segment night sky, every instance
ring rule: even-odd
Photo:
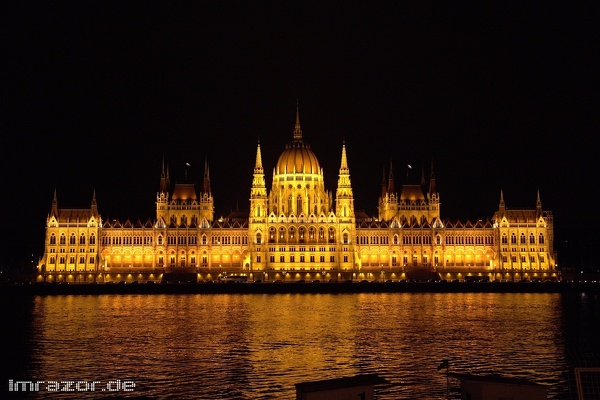
[[[428,177],[433,163],[444,219],[471,221],[490,218],[497,209],[501,190],[508,208],[533,208],[539,190],[544,210],[554,211],[558,264],[589,268],[594,262],[589,252],[598,241],[598,166],[594,137],[599,133],[599,12],[593,2],[498,3],[494,5],[456,2],[236,2],[221,1],[17,2],[5,8],[2,24],[3,159],[1,267],[15,266],[42,256],[45,225],[55,189],[62,208],[88,208],[95,190],[101,217],[147,221],[155,218],[155,202],[163,159],[170,169],[172,183],[184,180],[186,162],[191,165],[187,174],[201,186],[204,163],[208,161],[217,217],[235,210],[247,211],[257,144],[260,140],[268,188],[277,159],[292,137],[298,100],[303,136],[324,168],[326,189],[335,192],[343,142],[346,146],[356,209],[375,216],[383,175],[392,162],[397,185],[420,182],[422,168]]]

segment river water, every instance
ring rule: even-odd
[[[375,373],[391,383],[375,386],[375,399],[445,399],[448,391],[454,399],[459,383],[436,369],[442,360],[448,359],[450,372],[474,374],[496,374],[527,379],[546,386],[549,399],[572,399],[575,389],[569,375],[574,364],[595,360],[600,345],[600,295],[538,293],[367,293],[363,294],[200,294],[23,296],[2,303],[3,383],[2,397],[17,394],[9,391],[8,380],[42,381],[39,391],[27,391],[27,397],[57,399],[102,398],[108,391],[99,392],[109,382],[127,382],[129,391],[120,390],[113,396],[152,399],[295,399],[295,383]],[[93,390],[71,392],[51,391],[51,381],[98,382]]]

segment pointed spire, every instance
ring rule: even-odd
[[[541,214],[542,206],[540,194],[539,190],[538,188],[537,194],[536,207],[538,215],[539,217]]]
[[[437,191],[435,179],[434,168],[433,160],[432,159],[431,164],[430,180],[429,187],[429,193],[433,194],[434,193]]]
[[[169,187],[170,185],[170,169],[168,165],[167,167],[166,177],[167,191]]]
[[[262,158],[261,154],[260,141],[259,141],[257,146],[256,155],[255,165],[254,170],[251,196],[256,196],[261,197],[266,196],[266,183],[264,177],[264,171],[262,163]]]
[[[344,218],[354,218],[353,196],[351,184],[350,173],[347,160],[345,142],[344,140],[342,148],[342,154],[336,193],[336,214]],[[332,193],[329,193],[330,203],[331,205],[333,200]]]
[[[340,188],[346,188],[351,190],[350,178],[350,174],[348,165],[346,152],[345,141],[343,143],[342,150],[341,165],[340,165],[338,185],[338,192]]]
[[[502,215],[503,213],[504,215],[505,207],[505,202],[503,196],[503,191],[501,188],[500,199],[499,209]]]
[[[159,192],[164,193],[168,192],[168,184],[169,186],[168,179],[168,174],[165,169],[165,161],[163,156],[160,183],[159,188]]]
[[[297,98],[297,100],[296,120],[296,121],[293,135],[294,141],[302,141],[302,132],[300,124],[299,113],[299,102]]]
[[[96,216],[98,215],[97,206],[96,195],[95,190],[94,188],[93,193],[91,205],[91,209],[92,215]]]
[[[209,167],[208,162],[206,157],[205,159],[204,172],[203,189],[204,193],[209,194],[209,196],[211,192],[210,181]]]
[[[344,172],[348,172],[349,168],[348,167],[347,158],[346,154],[345,141],[343,141],[342,157],[341,162],[340,173],[343,169]]]
[[[422,167],[421,182],[421,186],[424,188],[426,184],[425,175],[425,173],[424,166]]]
[[[58,209],[57,192],[55,187],[54,192],[53,200],[52,202],[51,215],[58,216]]]
[[[384,198],[387,192],[387,185],[385,167],[382,167],[382,188],[381,197]]]
[[[255,173],[263,173],[263,169],[261,152],[260,145],[260,141],[258,141],[258,144],[256,153],[255,168],[254,166]]]
[[[391,195],[391,194],[395,193],[395,187],[393,171],[392,161],[390,161],[390,168],[388,182],[388,188],[387,193]]]

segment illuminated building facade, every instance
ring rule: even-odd
[[[90,209],[59,209],[56,193],[46,223],[45,251],[38,265],[38,281],[104,282],[117,281],[159,281],[168,273],[193,273],[198,281],[216,280],[227,275],[245,275],[250,280],[319,281],[432,279],[539,280],[557,279],[556,258],[553,247],[553,219],[551,211],[543,211],[538,192],[535,208],[514,210],[506,207],[501,192],[499,207],[491,219],[472,222],[443,220],[440,213],[440,196],[437,191],[432,166],[428,183],[423,176],[419,185],[404,184],[397,192],[391,165],[388,177],[384,174],[377,218],[356,212],[345,145],[342,146],[336,193],[326,190],[323,171],[309,145],[304,141],[297,111],[292,142],[285,147],[274,168],[271,190],[267,189],[259,142],[250,193],[250,214],[233,213],[227,217],[215,218],[208,163],[205,167],[202,190],[198,192],[195,183],[176,183],[171,192],[169,173],[163,162],[159,188],[156,199],[156,217],[145,222],[105,221],[101,219],[94,192]]]

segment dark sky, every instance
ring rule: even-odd
[[[599,13],[593,2],[499,2],[495,5],[457,2],[258,2],[140,1],[100,2],[15,2],[4,10],[2,25],[3,113],[3,166],[1,266],[39,257],[43,247],[44,223],[56,188],[60,208],[88,208],[94,189],[102,217],[144,221],[155,216],[155,201],[163,158],[170,168],[172,181],[183,180],[186,161],[192,165],[188,174],[201,184],[204,162],[208,159],[217,216],[236,209],[247,210],[257,143],[260,139],[268,185],[279,154],[292,139],[297,99],[304,136],[324,168],[327,188],[335,192],[342,144],[346,144],[356,209],[375,215],[383,173],[392,161],[397,185],[406,181],[408,163],[414,168],[407,177],[417,184],[424,166],[427,176],[433,161],[444,220],[489,219],[497,209],[501,189],[508,208],[534,207],[538,189],[545,209],[554,212],[559,263],[591,264],[590,247],[598,242],[596,200],[598,168],[594,137],[599,131]]]

